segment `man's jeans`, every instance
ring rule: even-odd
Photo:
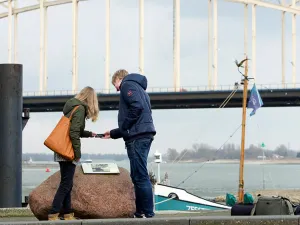
[[[66,161],[61,161],[63,162],[59,162],[60,167],[61,179],[60,184],[53,201],[52,206],[50,213],[51,214],[59,213],[61,210],[62,207],[65,214],[71,213],[71,193],[73,185],[73,180],[74,174],[76,167],[72,162]]]
[[[126,142],[126,146],[127,152],[130,162],[130,173],[132,181],[134,185],[136,198],[136,210],[135,217],[141,217],[143,213],[147,217],[153,217],[154,215],[153,208],[154,210],[153,197],[152,184],[151,184],[147,168],[147,160],[153,138],[142,138],[130,142]]]

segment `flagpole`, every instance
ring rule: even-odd
[[[243,95],[243,105],[242,124],[242,128],[241,147],[240,159],[239,178],[239,182],[238,197],[238,201],[239,203],[243,203],[244,201],[244,158],[245,146],[245,142],[246,114],[247,95],[248,91],[248,59],[246,55],[245,66],[245,70],[244,79],[242,80],[242,84],[244,84]]]

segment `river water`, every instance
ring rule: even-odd
[[[180,183],[179,187],[184,188],[191,193],[206,198],[211,198],[229,193],[236,193],[238,188],[239,170],[239,164],[231,163],[233,164],[187,163],[162,163],[160,166],[161,176],[162,180],[167,171],[171,185],[176,186]],[[300,172],[300,164],[273,164],[269,165],[251,164],[246,164],[244,172],[245,184],[245,191],[251,192],[253,191],[265,189],[300,189],[300,179],[298,179]],[[51,175],[59,170],[57,168],[50,168],[50,172],[46,172],[46,167],[32,168],[23,166],[23,186],[22,188],[23,202],[26,195],[27,197],[32,190]],[[129,161],[117,161],[117,165],[126,169],[129,170]],[[157,174],[157,165],[154,163],[149,163],[148,168]],[[93,160],[93,163],[104,161]],[[39,162],[43,164],[48,162]]]

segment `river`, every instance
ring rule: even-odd
[[[179,163],[160,163],[161,177],[163,179],[165,173],[168,173],[170,184],[174,186],[180,185],[179,187],[184,188],[191,193],[206,198],[211,198],[229,193],[236,193],[238,188],[239,168],[239,164],[235,163]],[[264,188],[269,190],[276,189],[287,189],[291,190],[300,188],[300,179],[297,179],[300,172],[300,164],[267,164],[263,165],[257,164],[245,164],[244,176],[245,178],[245,191],[250,192],[261,190]],[[50,172],[46,172],[46,167],[41,163],[49,163],[47,162],[39,162],[40,166],[36,167],[28,166],[23,166],[22,187],[23,202],[26,195],[27,197],[32,190],[51,175],[58,171],[58,167],[49,166]],[[129,170],[129,161],[120,161],[116,162],[118,166]],[[157,165],[154,163],[150,163],[147,168],[157,174]],[[95,160],[92,162],[102,162],[104,161]],[[296,173],[296,177],[292,176]]]

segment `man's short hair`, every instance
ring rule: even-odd
[[[123,79],[127,74],[128,76],[128,71],[124,69],[121,69],[117,71],[113,74],[112,79],[112,84],[113,84],[118,80]]]

